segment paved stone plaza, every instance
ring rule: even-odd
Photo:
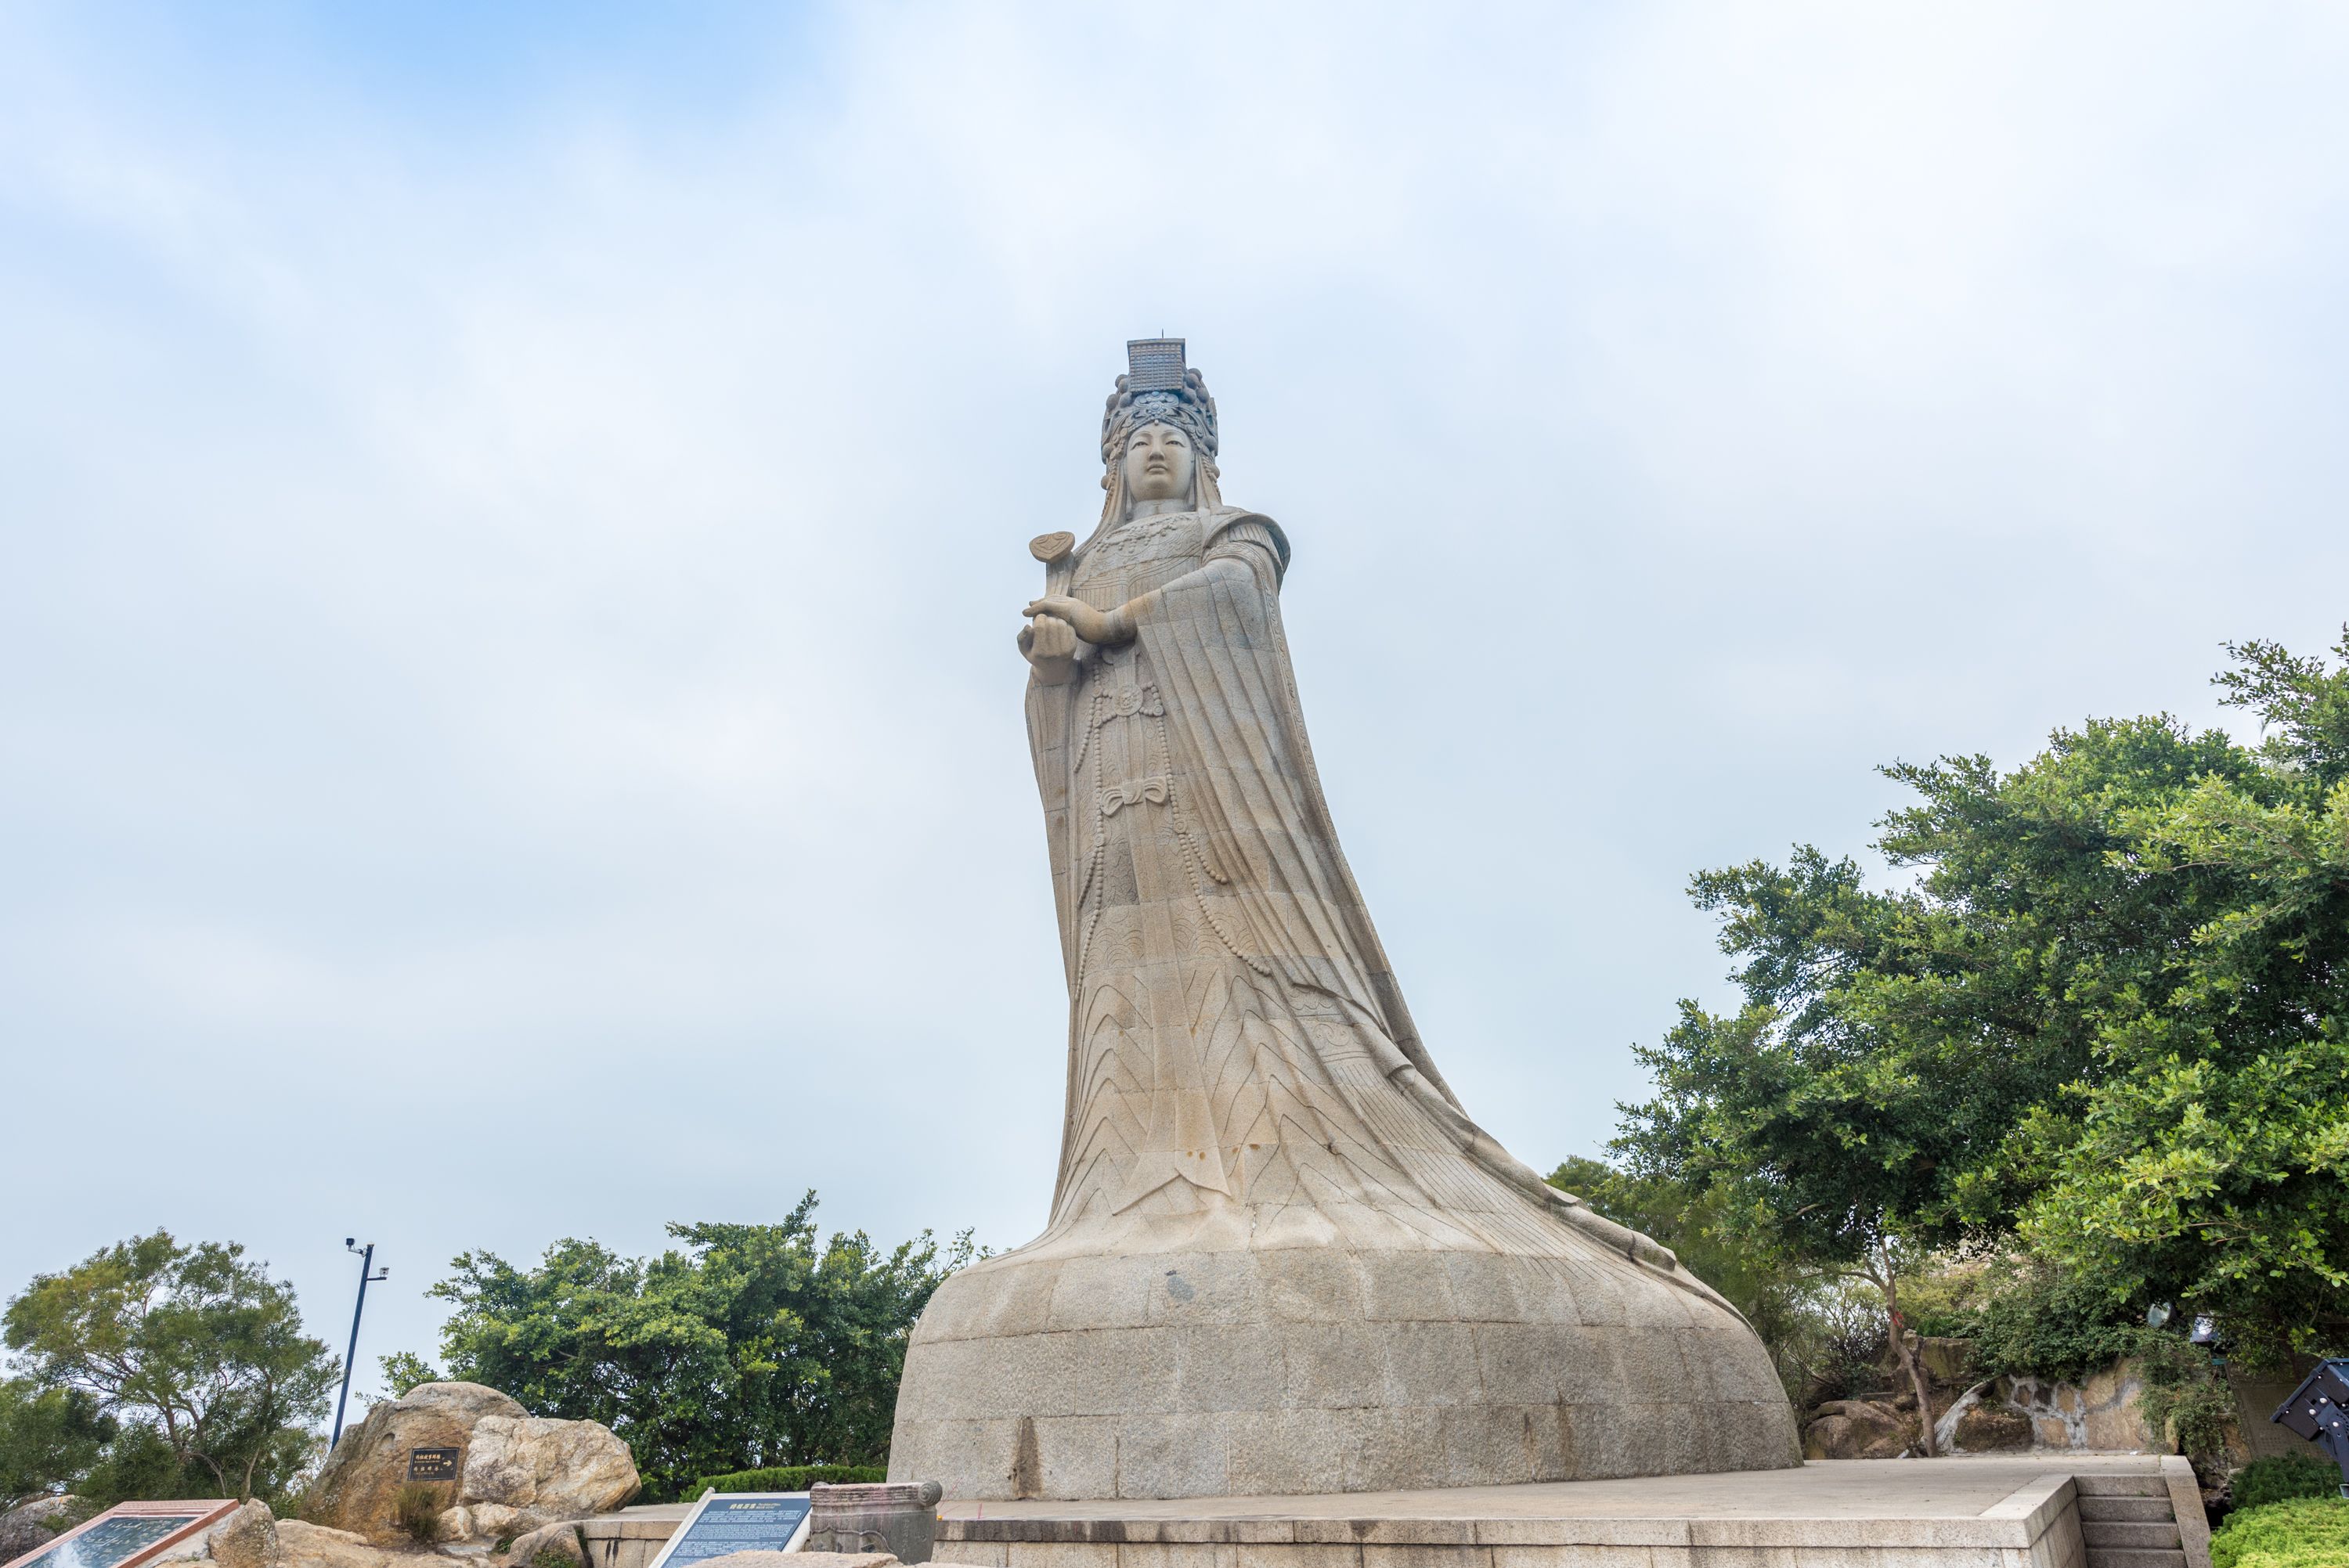
[[[1800,1470],[1391,1492],[1143,1501],[949,1501],[942,1511],[937,1559],[988,1568],[2207,1568],[2209,1537],[2190,1467],[2177,1457],[2120,1455],[1809,1462]]]

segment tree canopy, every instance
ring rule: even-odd
[[[671,1496],[700,1476],[772,1466],[885,1460],[908,1333],[938,1282],[972,1254],[967,1235],[941,1256],[928,1232],[885,1253],[861,1233],[818,1237],[812,1191],[780,1224],[672,1224],[668,1233],[686,1246],[647,1260],[625,1258],[591,1241],[564,1240],[548,1248],[537,1267],[520,1270],[491,1253],[463,1253],[433,1294],[455,1305],[442,1340],[447,1374],[505,1390],[538,1416],[601,1420],[630,1444],[651,1496]],[[396,1386],[434,1375],[411,1357],[386,1360]]]
[[[140,1497],[279,1496],[310,1460],[317,1442],[307,1428],[322,1417],[340,1364],[322,1342],[305,1334],[291,1286],[273,1280],[235,1244],[183,1245],[161,1231],[101,1250],[63,1274],[39,1276],[6,1307],[4,1335],[23,1375],[0,1402],[0,1442],[51,1473],[36,1491],[71,1481],[78,1492],[101,1502]]]
[[[98,1463],[106,1443],[117,1434],[118,1425],[100,1412],[94,1398],[82,1389],[44,1387],[30,1377],[0,1380],[0,1513],[35,1498],[60,1493]]]
[[[1858,864],[1799,846],[1783,867],[1758,861],[1695,877],[1692,896],[1718,914],[1744,1001],[1725,1015],[1684,1001],[1677,1026],[1640,1057],[1655,1075],[1656,1097],[1627,1110],[1616,1151],[1634,1173],[1717,1194],[1723,1223],[1820,1267],[1851,1266],[1891,1250],[2015,1238],[2127,1304],[2172,1300],[2222,1319],[2254,1357],[2339,1342],[2349,1323],[2349,670],[2256,642],[2231,648],[2222,698],[2257,716],[2263,739],[2251,747],[2159,717],[2087,722],[2010,773],[1979,755],[1885,769],[1918,798],[1880,822],[1879,851],[1916,879],[1902,889],[1870,889]]]

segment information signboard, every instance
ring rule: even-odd
[[[697,1501],[648,1568],[682,1568],[737,1551],[798,1551],[806,1537],[812,1503],[808,1492],[712,1493]]]
[[[16,1560],[11,1568],[132,1568],[222,1520],[239,1506],[233,1501],[202,1500],[180,1501],[151,1501],[120,1504],[75,1528],[36,1551]]]
[[[448,1481],[457,1480],[461,1449],[454,1446],[412,1449],[407,1472],[407,1480],[411,1482]]]

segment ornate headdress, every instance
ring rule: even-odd
[[[1211,467],[1218,448],[1215,404],[1206,388],[1201,372],[1185,366],[1185,341],[1178,337],[1128,341],[1129,371],[1117,378],[1116,388],[1107,399],[1102,431],[1102,455],[1104,464],[1113,466],[1130,434],[1138,426],[1163,422],[1182,430],[1192,439],[1198,457]]]

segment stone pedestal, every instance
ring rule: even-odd
[[[1711,1300],[1623,1259],[1329,1248],[1122,1256],[1004,1256],[950,1277],[921,1320],[909,1350],[892,1454],[893,1476],[941,1480],[950,1498],[1159,1498],[1382,1491],[1784,1467],[1799,1462],[1792,1416],[1764,1348],[1742,1320]]]

